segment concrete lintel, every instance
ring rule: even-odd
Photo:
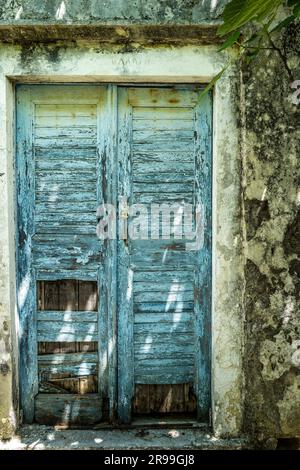
[[[223,42],[217,35],[217,25],[212,24],[194,25],[159,25],[155,24],[139,25],[135,24],[131,25],[121,24],[110,25],[106,24],[89,25],[85,24],[75,24],[70,25],[54,24],[14,24],[10,25],[4,24],[0,24],[0,41],[4,43],[22,44],[43,43],[53,43],[61,41],[73,41],[84,40],[95,41],[103,43],[110,43],[123,44],[135,42],[146,44],[198,44],[206,45]]]

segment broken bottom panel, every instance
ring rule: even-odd
[[[196,412],[196,398],[191,384],[187,383],[182,384],[135,384],[135,393],[133,403],[133,408],[135,416],[144,415],[158,416],[183,414],[187,416],[194,416]]]
[[[37,287],[37,324],[39,392],[35,400],[35,421],[41,424],[58,424],[66,426],[75,425],[89,425],[99,422],[101,417],[101,406],[98,394],[98,302],[97,283],[93,281],[73,280],[57,280],[53,281],[39,281]]]
[[[97,393],[98,389],[98,360],[97,343],[93,342],[89,343],[83,342],[66,343],[54,342],[49,343],[43,342],[38,342],[38,354],[39,393],[70,393],[82,395],[88,393]]]
[[[39,424],[58,425],[67,427],[82,426],[88,426],[96,424],[100,422],[102,416],[101,409],[101,402],[99,396],[95,394],[78,395],[74,394],[45,394],[39,393],[35,399],[35,421]]]

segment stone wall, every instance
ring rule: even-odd
[[[293,437],[300,434],[300,307],[299,302],[300,280],[300,159],[300,105],[291,104],[292,90],[290,86],[293,80],[300,79],[300,25],[290,26],[281,37],[274,38],[287,60],[288,70],[276,51],[265,51],[259,58],[243,70],[244,100],[243,104],[244,122],[244,199],[246,236],[245,251],[246,260],[245,271],[245,325],[246,331],[244,360],[246,383],[245,429],[260,438],[264,435]]]
[[[41,23],[89,23],[97,22],[104,23],[140,23],[161,24],[165,23],[186,24],[200,24],[213,21],[219,17],[226,0],[131,0],[108,0],[102,1],[94,0],[0,0],[0,17],[3,23],[23,23],[28,24],[28,22]]]

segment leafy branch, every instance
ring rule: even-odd
[[[234,46],[236,47],[238,54],[238,58],[244,61],[248,64],[257,57],[262,50],[267,50],[274,51],[281,60],[290,80],[293,81],[293,75],[288,63],[287,59],[281,49],[275,43],[273,39],[274,34],[282,30],[295,21],[300,17],[300,0],[231,0],[226,6],[223,13],[223,22],[219,28],[217,34],[221,37],[227,36],[219,51],[220,52]],[[206,87],[200,95],[200,100],[213,87],[233,61],[232,59],[211,81]],[[274,26],[274,22],[281,7],[285,7],[283,11],[287,14],[281,21]],[[254,32],[249,36],[249,29]]]

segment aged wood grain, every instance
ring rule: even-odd
[[[141,384],[135,384],[135,392],[133,404],[133,411],[135,415],[172,415],[177,414],[194,415],[196,408],[196,402],[195,395],[190,384],[188,383],[184,383],[182,384],[162,384],[158,385],[148,384],[143,385]]]
[[[70,426],[75,425],[84,425],[86,426],[98,423],[101,419],[101,402],[99,396],[96,394],[76,395],[72,394],[40,394],[37,395],[35,402],[35,418],[37,423],[41,424]]]

